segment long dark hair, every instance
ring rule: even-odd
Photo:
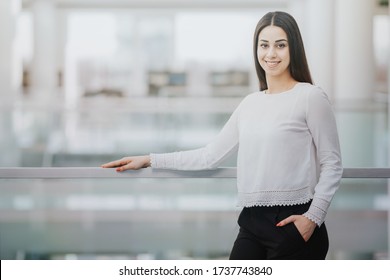
[[[279,27],[283,29],[287,35],[287,39],[289,44],[290,61],[289,70],[292,77],[299,82],[307,82],[313,84],[305,53],[303,41],[297,24],[294,18],[289,13],[278,11],[270,12],[261,18],[257,25],[255,30],[253,47],[256,70],[260,85],[260,90],[264,90],[268,88],[265,75],[265,72],[262,68],[259,63],[257,54],[259,33],[266,27],[271,25]]]

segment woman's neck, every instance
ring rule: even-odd
[[[298,82],[295,80],[290,76],[285,78],[279,77],[267,77],[267,86],[268,86],[267,90],[267,94],[274,94],[284,92],[294,87]]]

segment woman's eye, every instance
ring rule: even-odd
[[[286,47],[286,44],[282,43],[280,44],[278,44],[277,47],[281,49]]]
[[[260,44],[260,48],[264,49],[268,47],[268,45],[266,44]]]

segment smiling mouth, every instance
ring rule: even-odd
[[[279,61],[265,61],[268,67],[270,68],[274,68],[281,62]]]

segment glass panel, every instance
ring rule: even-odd
[[[343,179],[340,187],[333,200],[327,216],[326,224],[329,231],[330,244],[330,248],[328,257],[336,259],[379,259],[383,258],[388,259],[388,220],[389,200],[386,179]]]
[[[2,180],[0,182],[0,259],[29,258],[62,258],[66,257],[89,258],[142,258],[165,259],[198,258],[206,259],[226,257],[229,251],[238,229],[236,223],[238,210],[235,206],[235,193],[234,180],[216,179],[169,179],[163,180],[151,179],[111,180],[107,179],[91,180]]]
[[[46,179],[26,180],[18,179],[0,180],[0,259],[31,258],[77,258],[168,259],[197,258],[204,259],[227,258],[238,231],[237,219],[240,209],[236,207],[236,191],[234,179],[155,179]],[[330,242],[329,259],[375,259],[386,257],[387,247],[387,213],[384,207],[387,200],[387,180],[375,179],[344,179],[340,189],[334,199],[328,214],[326,224],[329,230]]]

